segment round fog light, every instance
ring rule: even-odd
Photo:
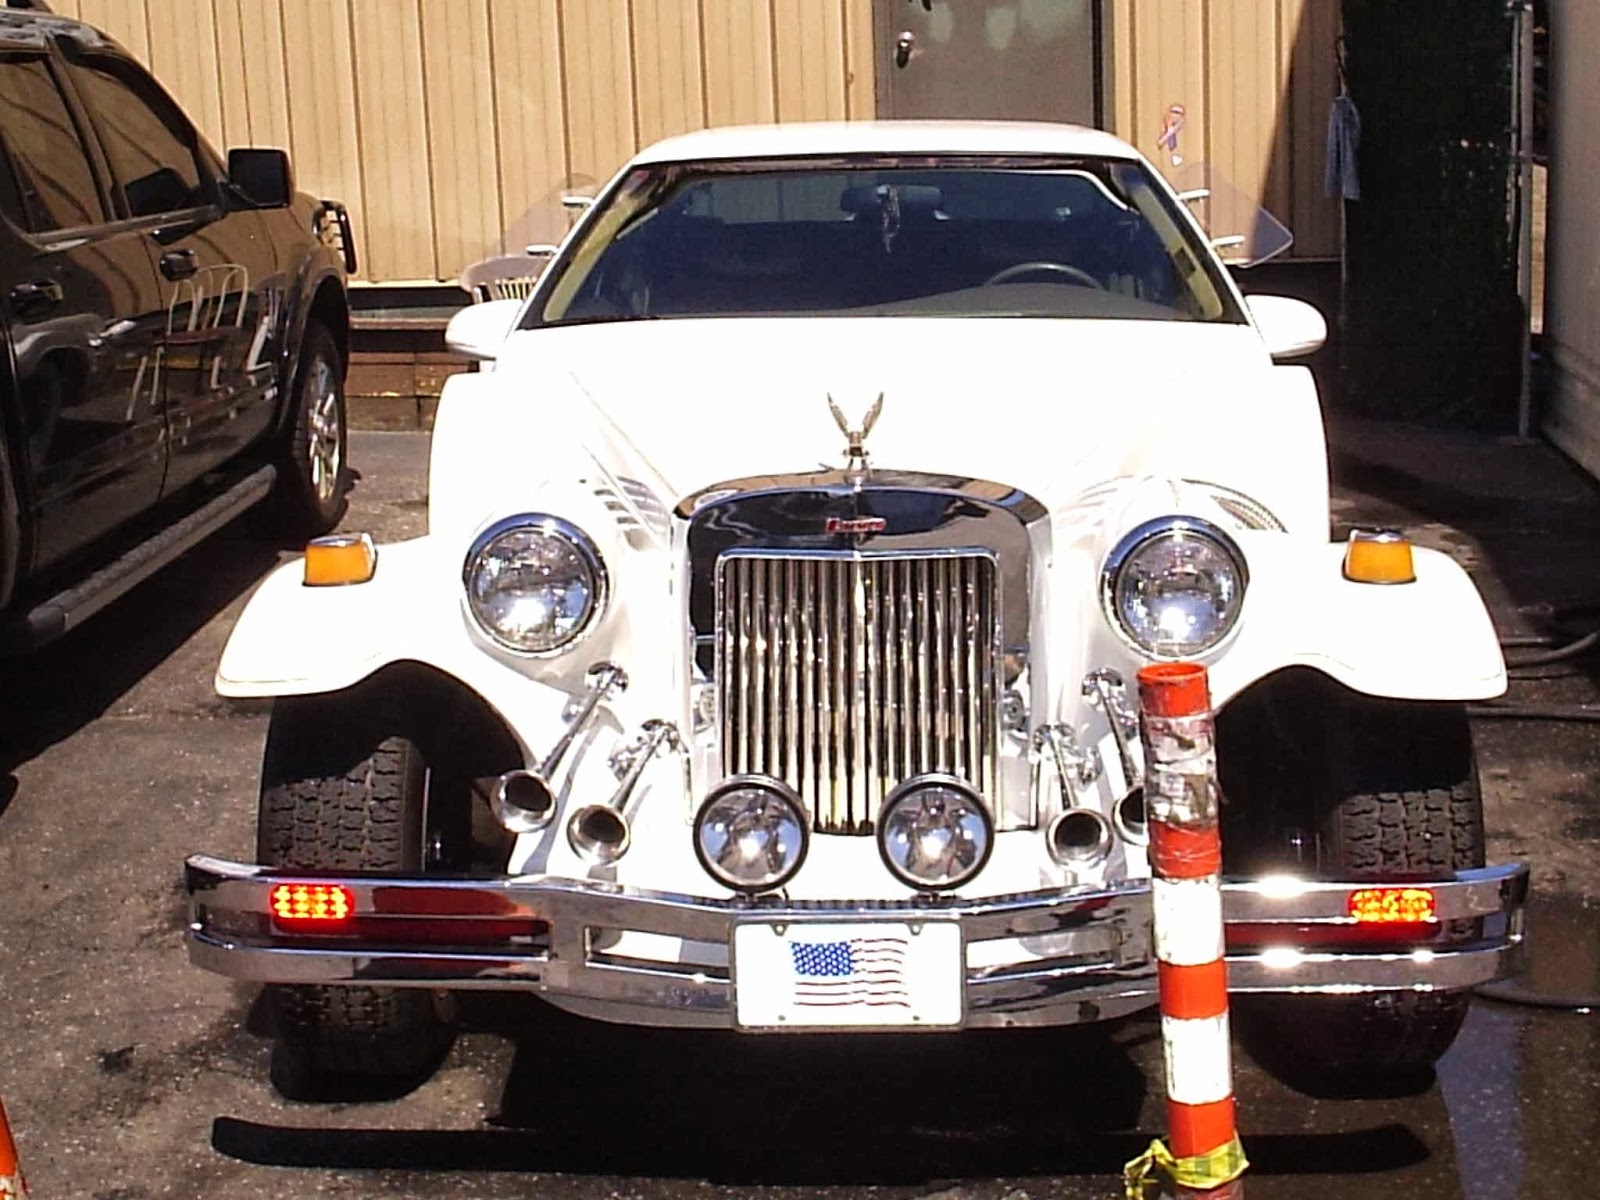
[[[957,887],[976,876],[987,861],[994,842],[991,820],[975,791],[963,781],[953,777],[925,776],[901,784],[886,800],[879,823],[879,849],[886,866],[900,881],[919,889],[941,890]]]
[[[798,797],[780,781],[764,777],[741,776],[728,780],[705,800],[694,823],[694,846],[701,864],[714,879],[735,891],[755,893],[777,889],[789,881],[803,864],[809,844],[808,826]]]

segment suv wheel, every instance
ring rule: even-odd
[[[278,456],[279,477],[276,497],[280,528],[285,535],[300,541],[329,532],[336,526],[345,509],[347,424],[344,389],[344,365],[334,339],[326,327],[314,319],[307,322],[294,383],[294,413],[288,441]]]

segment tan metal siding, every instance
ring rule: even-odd
[[[350,205],[365,277],[378,281],[449,279],[473,259],[559,238],[566,228],[560,195],[596,189],[640,144],[709,124],[872,117],[876,106],[872,0],[57,0],[56,9],[103,27],[153,67],[219,149],[229,145],[287,145],[303,188]],[[1294,229],[1297,257],[1332,256],[1338,251],[1338,207],[1321,195],[1324,129],[1334,87],[1338,0],[1106,0],[1109,125],[1154,158],[1166,106],[1185,104],[1184,156],[1210,162]]]
[[[1179,150],[1185,164],[1203,162],[1286,224],[1296,236],[1291,258],[1328,258],[1339,254],[1338,202],[1323,196],[1322,182],[1327,115],[1338,84],[1334,48],[1339,29],[1338,0],[1107,0],[1108,121],[1112,131],[1133,143],[1173,179],[1181,173],[1158,143],[1168,106],[1179,103],[1186,109]]]

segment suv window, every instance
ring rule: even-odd
[[[87,60],[74,65],[74,81],[94,110],[106,154],[127,200],[130,216],[139,217],[199,207],[210,200],[197,157],[193,129],[151,79],[130,65],[121,62]]]
[[[105,219],[102,202],[78,128],[46,62],[41,58],[11,58],[0,60],[0,124],[14,171],[23,226],[37,233],[98,223]]]

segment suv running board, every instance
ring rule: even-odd
[[[12,621],[0,625],[0,654],[14,654],[37,649],[67,633],[267,496],[276,482],[276,468],[267,464],[180,521],[162,530],[76,585],[53,596]]]

